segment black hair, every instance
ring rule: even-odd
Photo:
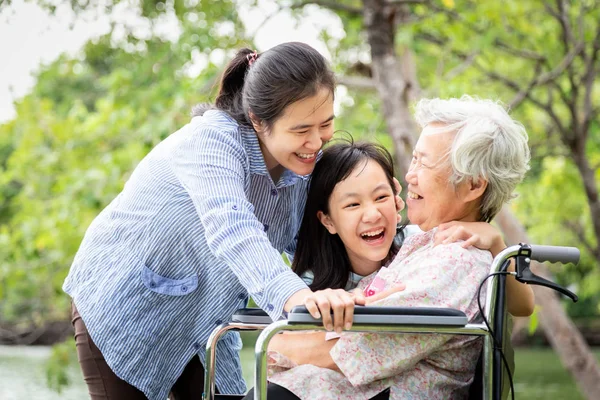
[[[276,46],[260,54],[253,58],[254,51],[246,48],[240,50],[227,66],[222,76],[219,90],[214,107],[203,105],[194,107],[192,115],[202,115],[207,109],[215,108],[225,111],[241,124],[251,126],[250,111],[256,118],[255,122],[264,124],[267,129],[271,128],[274,122],[281,116],[288,105],[316,94],[323,88],[330,90],[333,97],[335,86],[335,77],[324,57],[309,45],[298,42],[288,42]]]
[[[345,288],[352,270],[350,261],[343,243],[339,236],[330,234],[317,217],[319,211],[329,215],[329,199],[336,185],[348,177],[357,166],[369,160],[373,160],[381,166],[395,194],[397,193],[393,180],[394,176],[393,158],[384,147],[373,143],[363,142],[354,143],[351,139],[338,143],[332,144],[325,149],[311,176],[303,219],[299,230],[297,246],[292,265],[293,270],[300,276],[305,272],[312,271],[314,279],[310,287],[313,291],[329,288]],[[388,257],[395,255],[399,249],[402,237],[402,226],[398,232],[400,236],[400,242],[394,239]]]

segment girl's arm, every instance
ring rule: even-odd
[[[464,240],[463,247],[474,246],[483,250],[489,250],[495,258],[506,246],[499,231],[490,224],[483,222],[452,222],[441,224],[438,228],[435,239],[435,244],[455,242],[459,240]],[[528,285],[518,282],[513,275],[507,277],[506,282],[506,290],[507,306],[509,313],[514,316],[523,317],[529,316],[533,313],[535,302],[535,298],[532,288]],[[511,260],[511,264],[508,269],[510,271],[515,271],[514,261]]]

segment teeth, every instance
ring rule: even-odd
[[[371,237],[376,236],[382,233],[385,230],[382,228],[379,229],[374,231],[362,233],[361,236],[367,236]]]
[[[316,153],[310,153],[306,154],[302,153],[294,153],[299,157],[305,159],[315,158]]]
[[[407,194],[408,197],[414,199],[420,199],[418,198],[422,197],[417,194],[413,192],[409,191]]]

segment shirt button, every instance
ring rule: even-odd
[[[155,288],[156,287],[156,283],[154,282],[150,282],[150,286],[151,288]]]
[[[200,344],[196,342],[196,343],[193,344],[193,348],[196,350],[199,350],[200,348]]]
[[[267,232],[269,228],[269,225],[268,224],[264,224],[264,231]]]
[[[278,193],[277,189],[273,189],[272,188],[271,193],[273,196],[277,196],[278,194]]]
[[[266,311],[272,311],[274,308],[275,307],[271,304],[268,304],[266,308]]]
[[[237,210],[238,208],[238,206],[237,205],[233,205],[232,208],[233,210]]]
[[[182,292],[186,292],[188,290],[187,286],[182,286],[181,289]]]

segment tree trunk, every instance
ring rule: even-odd
[[[393,138],[398,166],[402,174],[406,172],[411,153],[415,142],[416,126],[409,108],[406,83],[394,46],[396,9],[382,0],[363,0],[364,23],[371,51],[373,77],[381,102],[384,116],[390,134]],[[543,287],[533,286],[536,302],[540,307],[540,322],[545,331],[549,341],[565,367],[571,373],[582,392],[589,399],[597,398],[600,389],[600,369],[589,347],[580,333],[566,314],[557,298],[557,294],[551,290]],[[506,207],[496,218],[509,243],[529,242],[524,228]],[[539,263],[532,263],[532,269],[541,276],[549,276],[547,269]]]
[[[540,308],[539,314],[540,324],[543,329],[548,340],[558,355],[563,365],[573,376],[583,394],[589,399],[597,399],[600,392],[600,370],[591,350],[580,333],[566,314],[558,299],[556,292],[544,287],[533,285],[536,301]],[[509,209],[505,206],[496,218],[496,220],[505,236],[508,245],[512,245],[521,242],[531,243],[523,227]],[[531,265],[532,270],[540,276],[550,279],[550,273],[544,265],[533,261]]]
[[[580,145],[571,147],[571,151],[572,157],[580,173],[583,183],[590,210],[591,218],[596,240],[596,243],[590,243],[590,247],[594,257],[600,261],[600,199],[594,171],[587,160],[585,152],[585,142],[582,138]]]
[[[396,54],[394,42],[396,23],[396,12],[394,7],[388,6],[384,0],[365,0],[363,12],[364,19],[363,23],[367,32],[368,42],[371,48],[372,69],[373,79],[381,101],[381,105],[386,124],[394,143],[395,157],[399,176],[403,177],[408,170],[410,159],[415,142],[416,127],[409,108],[408,94],[410,87],[402,73],[402,66]],[[405,65],[404,70],[411,70]]]

